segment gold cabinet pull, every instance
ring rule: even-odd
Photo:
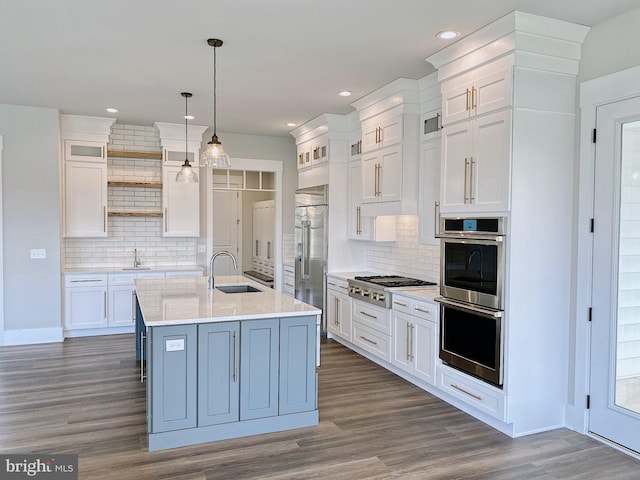
[[[468,111],[470,110],[470,91],[467,87],[466,92],[466,101],[465,110]]]
[[[455,384],[451,384],[451,387],[476,399],[480,401],[482,401],[482,397],[478,395],[472,393],[462,388]]]
[[[239,351],[238,344],[238,336],[236,331],[233,332],[234,348],[234,355],[233,359],[234,363],[233,368],[233,379],[237,384],[238,378],[238,349]]]
[[[475,199],[473,193],[473,182],[474,168],[475,162],[473,158],[474,157],[470,157],[470,164],[469,185],[469,203],[474,203]]]
[[[465,156],[464,163],[464,204],[468,204],[467,186],[469,163],[467,156],[466,158]]]
[[[471,100],[471,107],[472,109],[477,108],[477,91],[475,87],[472,87],[471,94],[472,99]]]
[[[361,335],[360,338],[365,341],[374,345],[377,345],[377,342],[374,341],[369,339],[366,337]]]
[[[164,212],[164,217],[165,233],[168,232],[168,209],[169,208],[165,207]]]

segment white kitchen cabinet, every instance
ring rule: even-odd
[[[400,201],[402,198],[403,179],[402,174],[402,145],[398,144],[381,150],[363,153],[362,158],[362,199],[363,203],[374,203]]]
[[[274,239],[275,205],[274,200],[268,200],[253,203],[253,259],[272,263],[274,258],[274,249],[273,251]]]
[[[311,142],[311,161],[312,165],[317,165],[327,161],[329,157],[329,139],[327,134],[318,137]]]
[[[362,152],[364,153],[388,147],[402,142],[403,138],[403,124],[404,120],[403,115],[394,115],[390,117],[384,114],[380,114],[373,117],[362,122]]]
[[[162,193],[163,205],[163,237],[196,237],[200,235],[200,228],[199,221],[200,217],[199,208],[199,183],[186,183],[176,182],[176,175],[179,171],[181,167],[177,165],[164,165],[162,169],[163,171],[163,189]]]
[[[511,148],[511,109],[482,116],[445,127],[442,133],[440,199],[440,209],[442,213],[509,211]]]
[[[106,162],[100,162],[64,161],[64,167],[65,185],[64,189],[65,237],[107,237],[107,167]]]
[[[348,186],[349,199],[347,217],[348,238],[354,240],[385,242],[396,240],[396,216],[380,216],[374,217],[362,215],[362,207],[363,203],[362,194],[362,177],[361,173],[362,165],[359,159],[348,164]]]
[[[390,361],[391,349],[391,310],[358,300],[352,299],[351,303],[352,307],[352,342],[358,346],[379,358],[386,361]]]
[[[419,199],[418,212],[419,216],[418,231],[418,239],[420,244],[439,245],[439,239],[435,237],[437,230],[436,224],[438,220],[438,212],[436,207],[436,203],[439,198],[440,166],[441,158],[441,144],[440,133],[436,132],[430,138],[421,142],[421,146],[419,176]]]
[[[345,279],[327,276],[327,299],[326,303],[327,307],[327,330],[332,334],[351,342],[352,335],[351,328],[351,297],[348,296],[347,289],[348,282]]]
[[[500,60],[481,67],[442,83],[442,122],[444,126],[479,115],[484,114],[511,106],[512,90],[512,72],[510,63],[504,60]]]
[[[358,112],[361,123],[362,141],[362,216],[371,216],[417,214],[418,196],[419,124],[419,100],[418,81],[399,79],[352,103]]]
[[[107,145],[105,142],[87,141],[68,139],[64,141],[65,148],[64,161],[72,161],[91,162],[106,163],[107,159]]]
[[[109,302],[109,312],[108,327],[135,327],[135,299],[134,295],[135,287],[132,283],[131,285],[125,285],[109,286],[108,290]]]
[[[65,275],[64,315],[65,323],[65,330],[89,329],[106,327],[108,323],[107,274],[83,275]]]
[[[311,141],[300,143],[297,147],[297,168],[300,169],[305,168],[311,166],[312,162],[311,151]]]
[[[392,333],[393,343],[392,348],[391,363],[410,374],[431,385],[436,385],[436,361],[438,357],[438,307],[432,303],[420,301],[398,295],[393,295]]]

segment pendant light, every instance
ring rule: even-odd
[[[188,158],[188,110],[187,106],[188,98],[192,97],[192,94],[188,92],[182,92],[181,94],[185,99],[185,161],[180,170],[176,176],[176,182],[187,183],[198,183],[198,177],[194,169],[191,165]]]
[[[213,168],[230,168],[229,154],[225,153],[217,135],[216,126],[216,48],[223,45],[223,41],[218,39],[208,39],[207,41],[208,45],[213,47],[214,50],[213,55],[213,135],[210,142],[208,142],[208,146],[201,155],[201,166]]]

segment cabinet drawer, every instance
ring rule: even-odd
[[[137,274],[135,273],[128,273],[124,274],[108,274],[108,283],[111,287],[111,285],[134,285]]]
[[[433,322],[437,321],[437,305],[426,301],[417,300],[399,295],[393,295],[392,304],[393,310],[401,312]]]
[[[506,395],[501,391],[481,381],[463,374],[446,366],[442,365],[438,367],[437,380],[437,385],[440,389],[474,407],[502,421],[506,420],[505,416],[506,410],[505,406],[506,402]]]
[[[390,309],[377,308],[361,302],[359,301],[353,301],[353,318],[360,323],[387,335],[391,335],[391,323],[390,319],[391,313]]]
[[[327,288],[334,290],[341,293],[346,293],[348,288],[348,282],[346,279],[327,276]]]
[[[391,343],[390,336],[382,333],[356,321],[352,324],[353,330],[353,343],[386,361],[390,361],[390,351]]]
[[[106,286],[107,284],[107,274],[81,274],[77,275],[65,275],[65,287],[90,287],[103,285]]]

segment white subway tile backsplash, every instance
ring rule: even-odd
[[[367,261],[366,270],[374,272],[391,275],[402,275],[425,280],[439,281],[440,267],[440,250],[438,246],[422,245],[418,243],[418,216],[399,216],[397,220],[397,241],[392,243],[367,243]]]

